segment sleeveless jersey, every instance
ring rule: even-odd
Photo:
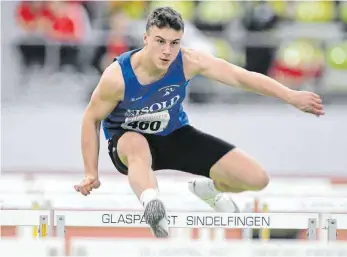
[[[111,138],[125,129],[147,134],[153,134],[163,136],[167,135],[183,126],[189,124],[188,118],[183,108],[182,103],[186,95],[186,88],[189,82],[185,78],[183,68],[182,53],[180,51],[176,59],[173,61],[164,77],[148,85],[141,85],[137,79],[130,62],[131,55],[141,49],[136,49],[125,53],[114,59],[120,64],[125,84],[125,89],[124,98],[107,117],[103,120],[102,124],[106,140]]]

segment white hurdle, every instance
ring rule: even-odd
[[[168,215],[169,228],[223,228],[246,229],[258,229],[262,228],[277,229],[298,229],[307,230],[307,240],[316,240],[319,221],[319,214],[311,213],[236,213],[230,214],[226,213],[188,212],[169,212]],[[54,226],[56,226],[57,236],[61,237],[65,237],[65,226],[84,227],[148,227],[143,216],[143,212],[131,212],[117,211],[113,212],[99,211],[54,211]]]
[[[298,213],[239,213],[193,212],[169,212],[168,215],[169,228],[213,228],[224,229],[228,228],[237,229],[286,229],[307,230],[307,240],[317,240],[317,229],[323,234],[323,241],[335,241],[337,238],[337,230],[347,230],[347,214],[341,214]],[[70,226],[77,227],[148,227],[143,216],[143,211],[54,211],[52,216],[50,211],[40,210],[0,210],[0,226],[39,226],[39,237],[47,237],[48,226],[56,226],[56,237],[65,237],[66,227]],[[180,238],[185,238],[182,234]],[[219,235],[218,240],[222,238]]]
[[[259,228],[288,229],[307,229],[311,219],[318,223],[319,214],[311,213],[232,213],[200,212],[169,212],[168,217],[169,227],[182,228],[217,228],[221,227],[228,228]],[[65,226],[86,227],[148,227],[143,216],[143,211],[59,211],[55,211],[54,214],[55,219],[53,224],[58,225],[59,218],[65,218]]]

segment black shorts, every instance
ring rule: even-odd
[[[166,136],[160,136],[148,134],[142,134],[147,140],[149,144],[152,157],[152,170],[161,170],[165,169],[176,170],[202,176],[209,177],[211,167],[222,157],[231,150],[235,148],[235,146],[215,137],[200,131],[189,125],[187,125],[177,130]],[[108,148],[110,157],[117,170],[127,176],[127,168],[121,161],[116,151],[112,151],[113,148],[117,148],[117,143],[120,137],[129,130],[125,130],[119,135],[115,135],[108,143]]]

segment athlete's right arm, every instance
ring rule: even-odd
[[[98,165],[100,134],[100,129],[101,121],[108,116],[119,102],[123,99],[124,91],[124,82],[121,69],[118,63],[116,62],[106,68],[100,79],[100,80],[91,97],[90,101],[85,110],[82,123],[81,144],[85,173],[86,177],[91,176],[98,179]]]

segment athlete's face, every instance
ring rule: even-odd
[[[181,39],[183,35],[183,31],[177,31],[173,29],[169,28],[159,28],[154,26],[149,29],[149,31],[145,33],[144,38],[144,43],[148,51],[149,56],[158,69],[167,69],[170,65],[176,58],[179,52],[180,48]]]

